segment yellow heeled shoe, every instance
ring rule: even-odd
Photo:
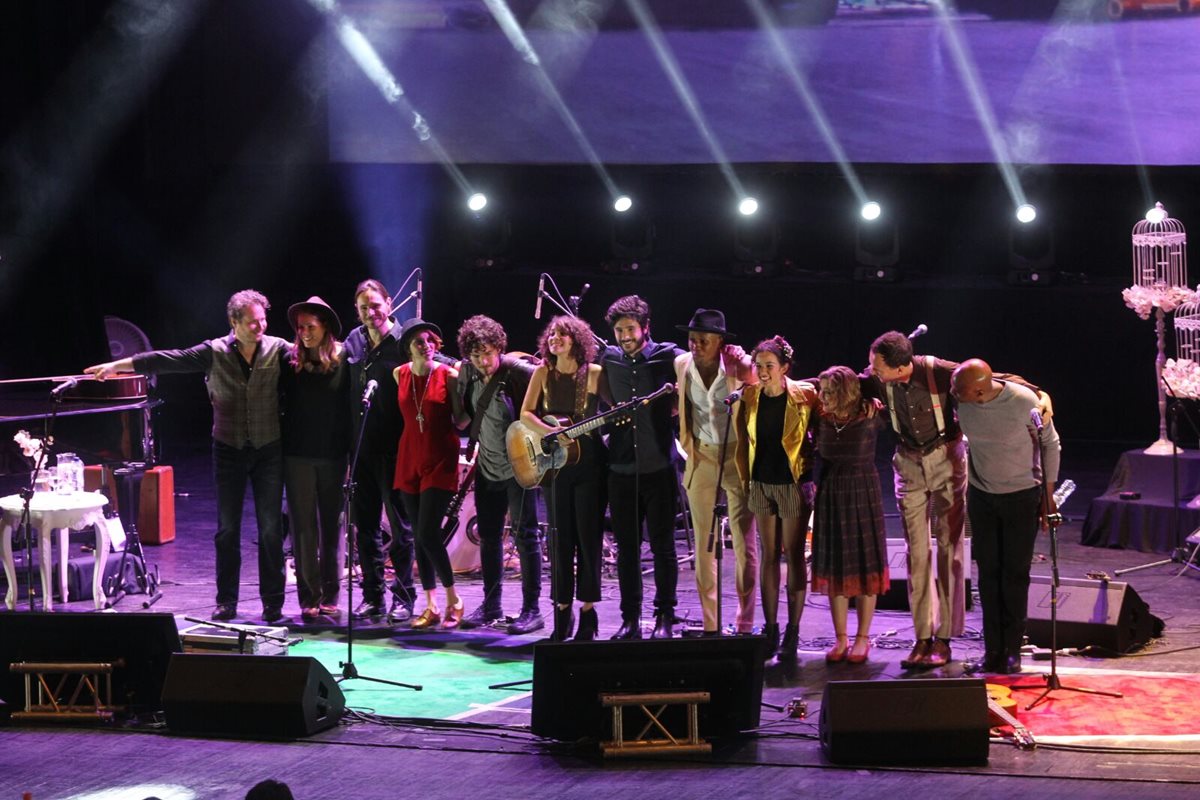
[[[435,610],[431,607],[427,607],[420,615],[411,622],[411,629],[426,629],[438,625],[441,621],[441,615],[439,611]]]

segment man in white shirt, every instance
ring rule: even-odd
[[[714,551],[708,548],[719,484],[725,491],[733,544],[738,607],[734,630],[739,633],[750,633],[753,625],[758,564],[758,547],[746,494],[735,467],[736,427],[728,431],[735,402],[726,403],[731,394],[757,379],[748,356],[740,346],[726,343],[735,336],[727,331],[723,312],[698,308],[689,324],[677,328],[688,333],[688,352],[678,356],[674,363],[677,387],[680,445],[687,458],[683,481],[689,504],[696,543],[695,577],[702,608],[704,634],[718,635],[717,617],[720,600]]]

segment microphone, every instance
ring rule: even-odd
[[[535,309],[535,319],[540,320],[542,309],[542,301],[544,293],[545,276],[544,273],[539,278],[538,291]]]
[[[365,407],[370,404],[373,395],[378,388],[378,382],[372,378],[366,385],[362,398],[362,403]]]
[[[580,296],[579,294],[580,301],[587,293],[591,287],[590,283],[584,283],[580,291]]]
[[[70,378],[56,386],[51,391],[51,397],[58,397],[67,391],[76,387],[79,382],[78,378]]]
[[[1037,408],[1030,409],[1030,419],[1039,434],[1043,431],[1044,423],[1041,414]]]
[[[928,332],[928,327],[923,323],[921,323],[911,332],[906,336],[910,341]]]
[[[416,307],[415,311],[417,319],[423,319],[422,311],[423,289],[423,273],[422,269],[418,267],[416,271],[417,275],[416,280],[416,293],[415,291]]]
[[[724,405],[730,407],[742,398],[743,390],[739,389],[730,393],[723,401]]]

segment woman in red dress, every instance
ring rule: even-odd
[[[426,595],[426,609],[410,624],[415,630],[440,626],[444,629],[457,628],[463,616],[463,603],[454,586],[454,575],[442,534],[442,526],[448,505],[458,486],[458,464],[460,441],[455,421],[462,418],[461,402],[456,388],[457,370],[434,359],[442,343],[441,330],[434,324],[418,319],[411,319],[404,323],[400,337],[401,348],[411,360],[393,370],[404,425],[398,446],[394,487],[412,523],[418,550],[418,564],[422,586]],[[446,610],[444,620],[434,593],[439,580],[446,591]]]

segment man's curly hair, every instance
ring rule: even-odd
[[[468,359],[474,350],[494,347],[502,355],[507,349],[507,334],[499,322],[483,314],[472,316],[463,322],[457,333],[457,340],[460,356]]]

